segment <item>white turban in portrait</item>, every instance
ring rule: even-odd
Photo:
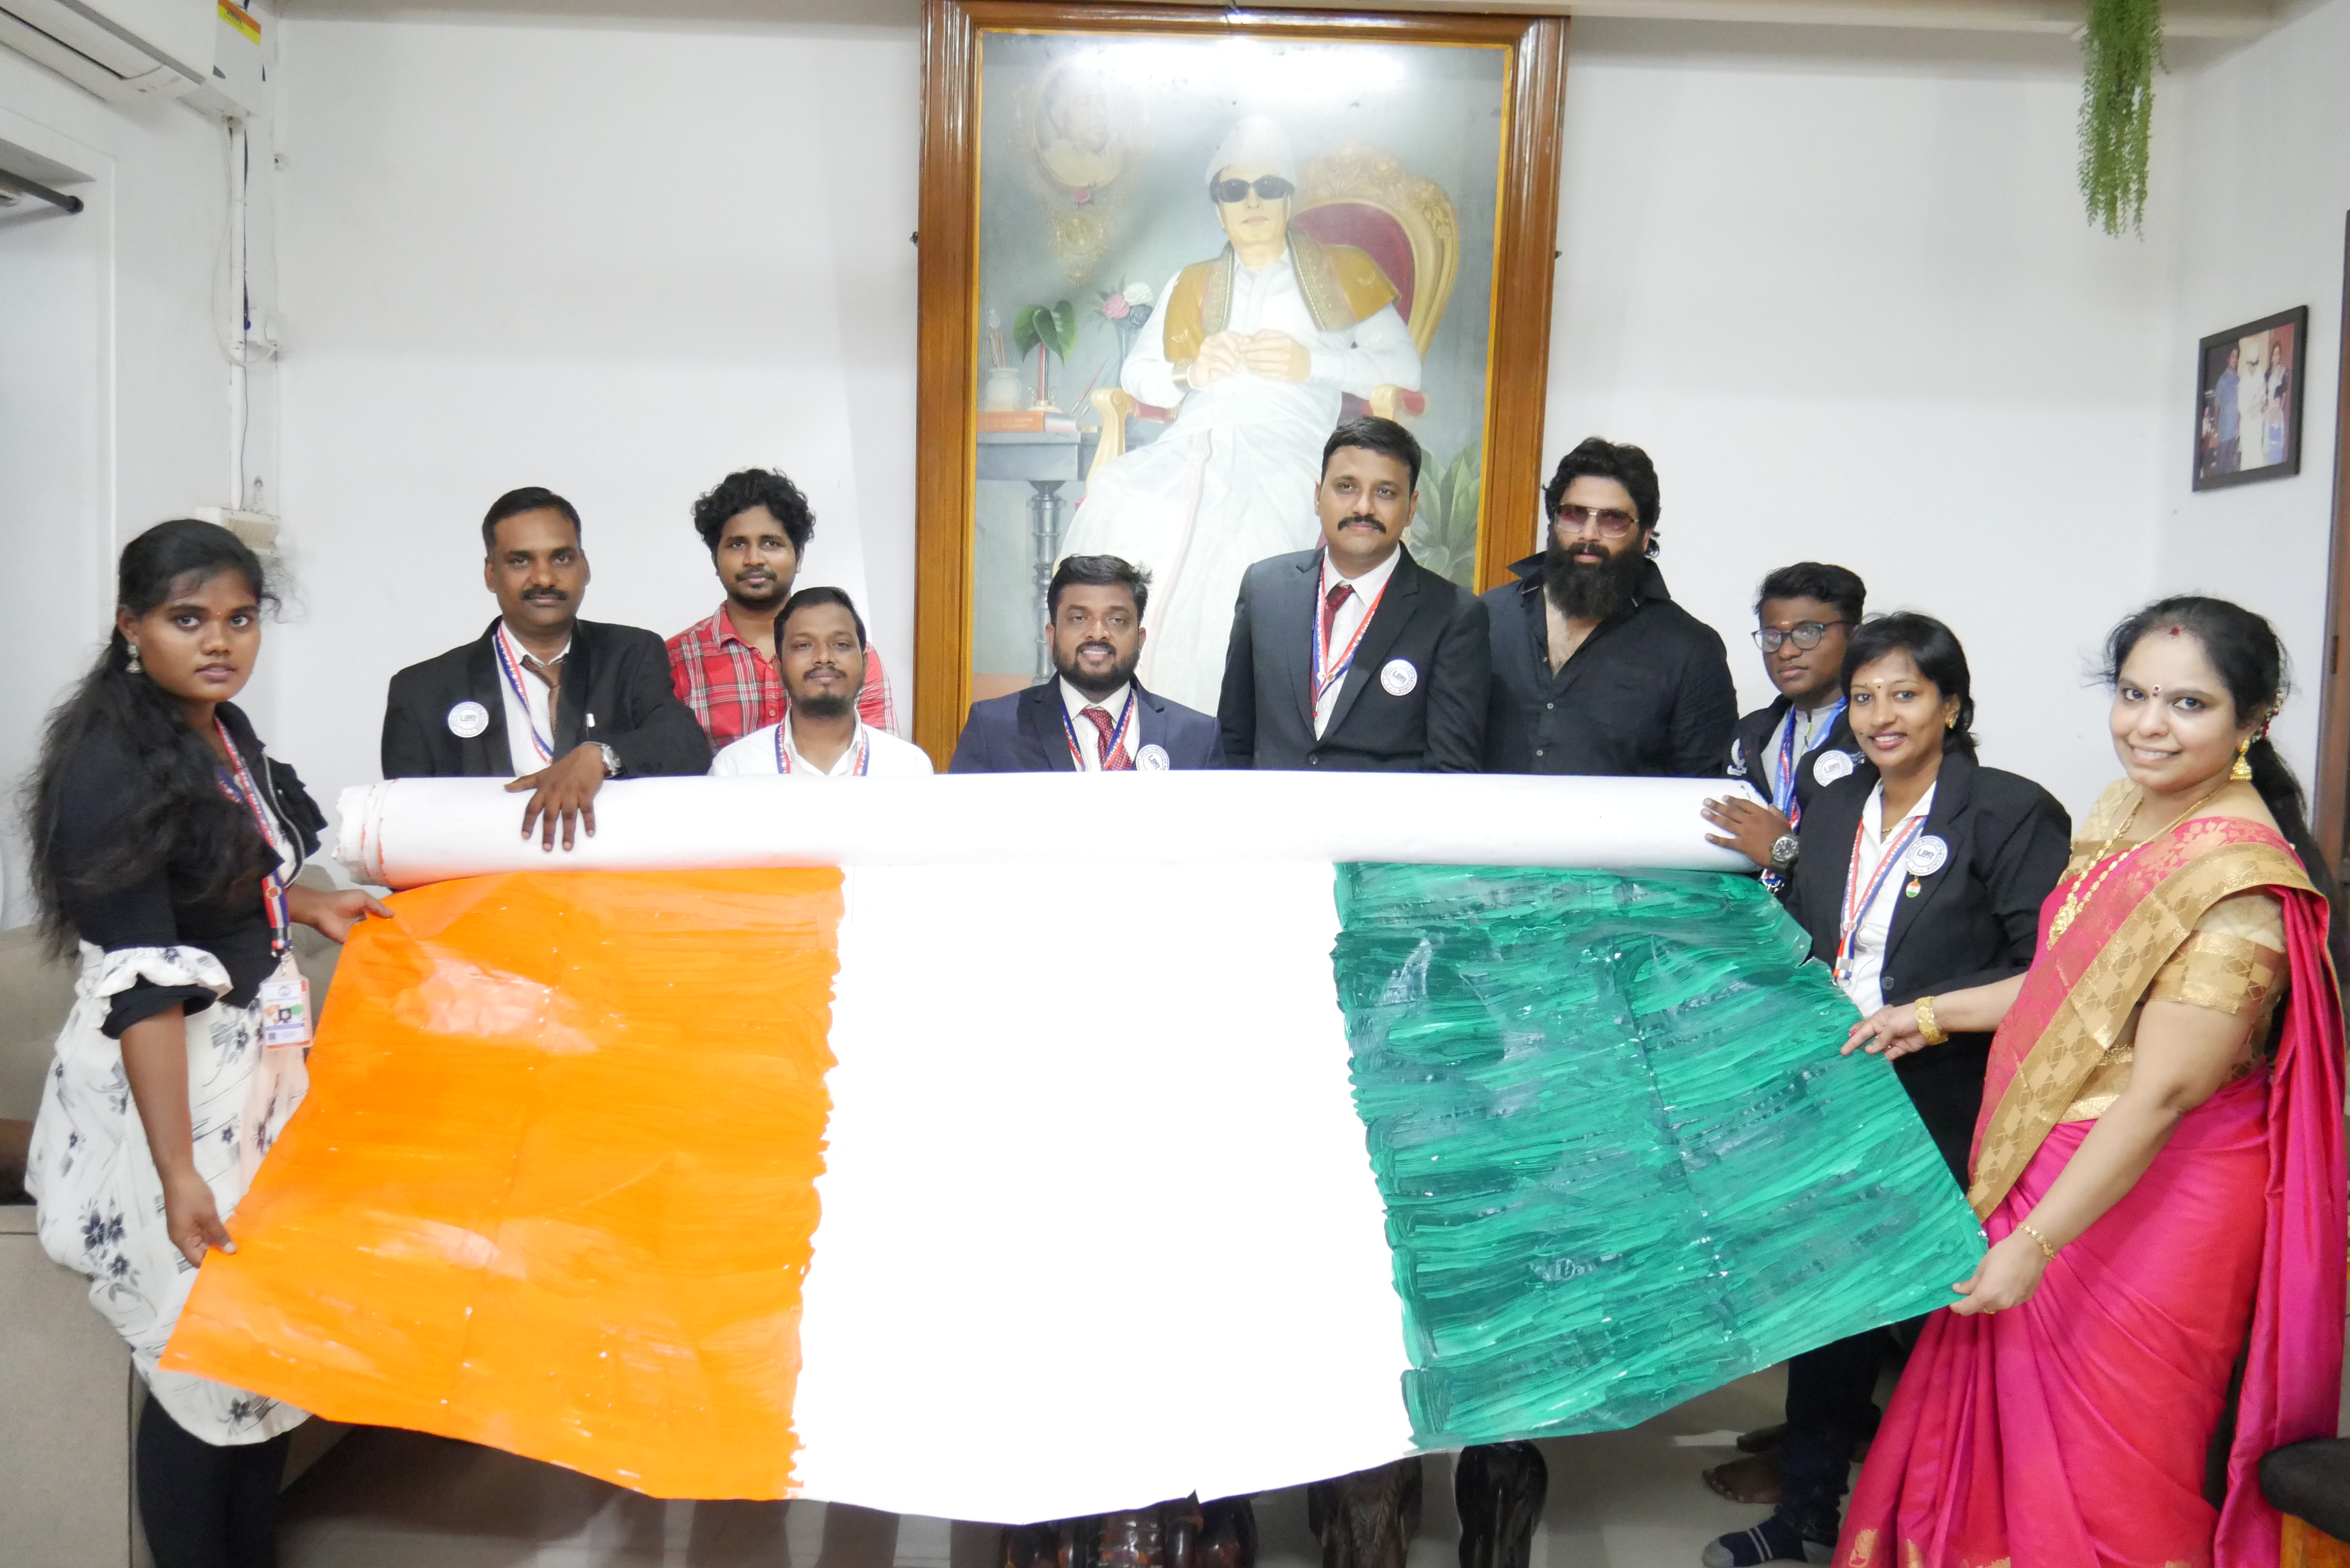
[[[1245,116],[1236,122],[1210,160],[1205,177],[1212,183],[1226,167],[1244,166],[1264,169],[1294,183],[1296,176],[1290,140],[1282,124],[1266,116]]]

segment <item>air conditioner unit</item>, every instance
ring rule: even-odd
[[[0,42],[39,62],[104,99],[118,102],[180,97],[211,82],[214,57],[216,0],[0,0]]]

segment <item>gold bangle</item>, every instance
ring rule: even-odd
[[[1931,1046],[1946,1043],[1950,1036],[1937,1023],[1933,996],[1919,997],[1915,1005],[1916,1016],[1921,1037],[1925,1044]]]
[[[2058,1251],[2037,1229],[2026,1222],[2019,1222],[2016,1229],[2030,1236],[2040,1247],[2047,1262],[2054,1262]]]

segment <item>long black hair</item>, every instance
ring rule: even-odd
[[[1957,699],[1956,723],[1943,732],[1942,752],[1976,755],[1976,740],[1971,731],[1975,714],[1969,667],[1960,643],[1946,624],[1934,618],[1915,612],[1901,611],[1868,618],[1851,631],[1839,678],[1847,695],[1856,673],[1864,666],[1896,651],[1904,651],[1945,699]]]
[[[2255,722],[2256,733],[2245,755],[2252,773],[2251,784],[2300,858],[2311,881],[2330,902],[2336,894],[2336,882],[2308,826],[2303,788],[2264,732],[2290,689],[2284,649],[2268,619],[2229,600],[2183,594],[2147,606],[2122,620],[2107,638],[2101,676],[2108,687],[2118,686],[2123,663],[2141,640],[2153,633],[2174,627],[2195,639],[2229,691],[2239,723]]]
[[[61,951],[73,941],[68,898],[98,897],[170,870],[179,890],[203,902],[230,898],[256,884],[274,859],[245,811],[222,792],[216,778],[217,758],[207,739],[190,727],[179,702],[151,680],[130,669],[130,645],[119,628],[112,630],[94,667],[48,716],[37,768],[25,786],[22,805],[34,850],[28,872],[44,933]],[[271,602],[265,573],[255,553],[225,527],[184,518],[154,525],[125,545],[119,564],[117,605],[136,618],[227,571],[244,576],[257,602]],[[94,742],[130,760],[143,775],[139,802],[108,852],[93,862],[61,866],[55,847],[73,759]]]

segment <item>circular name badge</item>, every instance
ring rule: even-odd
[[[1136,755],[1135,765],[1137,771],[1168,771],[1171,765],[1169,754],[1161,745],[1154,742],[1142,746]]]
[[[1823,785],[1833,784],[1849,775],[1854,770],[1854,761],[1850,755],[1843,752],[1831,750],[1821,753],[1814,762],[1812,770],[1816,782]]]
[[[1938,836],[1925,835],[1915,842],[1905,857],[1905,867],[1913,877],[1931,876],[1948,864],[1949,851],[1946,842]]]
[[[1388,662],[1380,670],[1380,682],[1384,690],[1390,694],[1400,697],[1409,694],[1416,689],[1419,678],[1415,666],[1407,659],[1398,658]]]
[[[446,714],[447,728],[460,738],[468,739],[477,737],[486,731],[489,722],[487,711],[480,702],[469,700],[454,704]]]

